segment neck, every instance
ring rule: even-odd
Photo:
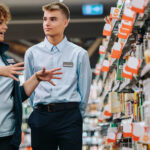
[[[47,36],[47,40],[52,44],[55,46],[60,43],[63,39],[64,37],[63,33],[62,35],[56,36]]]

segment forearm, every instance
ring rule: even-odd
[[[4,73],[1,65],[0,68],[0,76],[3,76],[3,72]]]
[[[36,75],[35,74],[33,75],[23,84],[25,92],[26,92],[27,96],[31,96],[32,93],[38,85],[40,81],[38,80],[37,79]]]

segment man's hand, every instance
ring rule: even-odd
[[[18,81],[20,81],[14,76],[17,75],[22,75],[22,73],[20,72],[18,72],[24,70],[24,67],[21,66],[24,66],[24,62],[20,62],[22,63],[17,63],[13,65],[7,66],[1,66],[0,69],[0,76],[10,77],[15,80]]]
[[[37,76],[39,80],[44,81],[48,81],[49,82],[54,86],[56,86],[52,81],[51,79],[60,79],[62,78],[54,75],[59,75],[63,73],[61,72],[56,72],[62,69],[60,68],[53,69],[51,70],[46,70],[44,67],[43,70],[40,71],[36,73],[36,77]]]

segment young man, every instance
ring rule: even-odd
[[[56,80],[57,87],[53,87],[46,83],[40,83],[31,98],[32,103],[35,111],[31,115],[29,119],[29,123],[31,130],[32,146],[33,150],[58,150],[58,146],[60,150],[82,150],[82,119],[84,115],[88,99],[91,81],[91,72],[88,55],[87,51],[80,47],[68,41],[66,37],[64,37],[64,30],[68,25],[70,17],[70,13],[68,8],[65,4],[61,3],[52,3],[44,6],[43,7],[44,14],[43,19],[43,29],[46,37],[44,41],[28,49],[25,55],[25,74],[27,79],[36,71],[40,70],[43,65],[48,69],[51,69],[55,67],[62,67],[63,75],[61,81]]]
[[[56,85],[50,80],[53,79],[60,79],[60,77],[56,77],[55,75],[57,74],[61,74],[61,72],[56,72],[56,71],[61,69],[59,68],[48,71],[44,69],[41,71],[39,71],[32,75],[23,85],[24,86],[19,86],[19,81],[16,75],[21,75],[20,71],[25,69],[21,66],[25,64],[24,63],[20,63],[14,64],[13,59],[9,58],[5,53],[5,52],[9,47],[7,44],[3,43],[5,33],[8,27],[7,28],[7,23],[10,19],[10,14],[9,9],[5,6],[0,4],[0,150],[18,150],[21,140],[21,134],[22,112],[22,101],[26,100],[32,93],[33,91],[41,81],[49,81],[51,84]]]

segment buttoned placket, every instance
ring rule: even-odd
[[[59,51],[57,47],[55,46],[53,46],[50,51],[50,54],[53,55],[57,54]],[[52,64],[53,66],[58,63],[56,63],[57,60],[53,58],[52,60]],[[52,95],[53,89],[52,87],[50,90]]]

